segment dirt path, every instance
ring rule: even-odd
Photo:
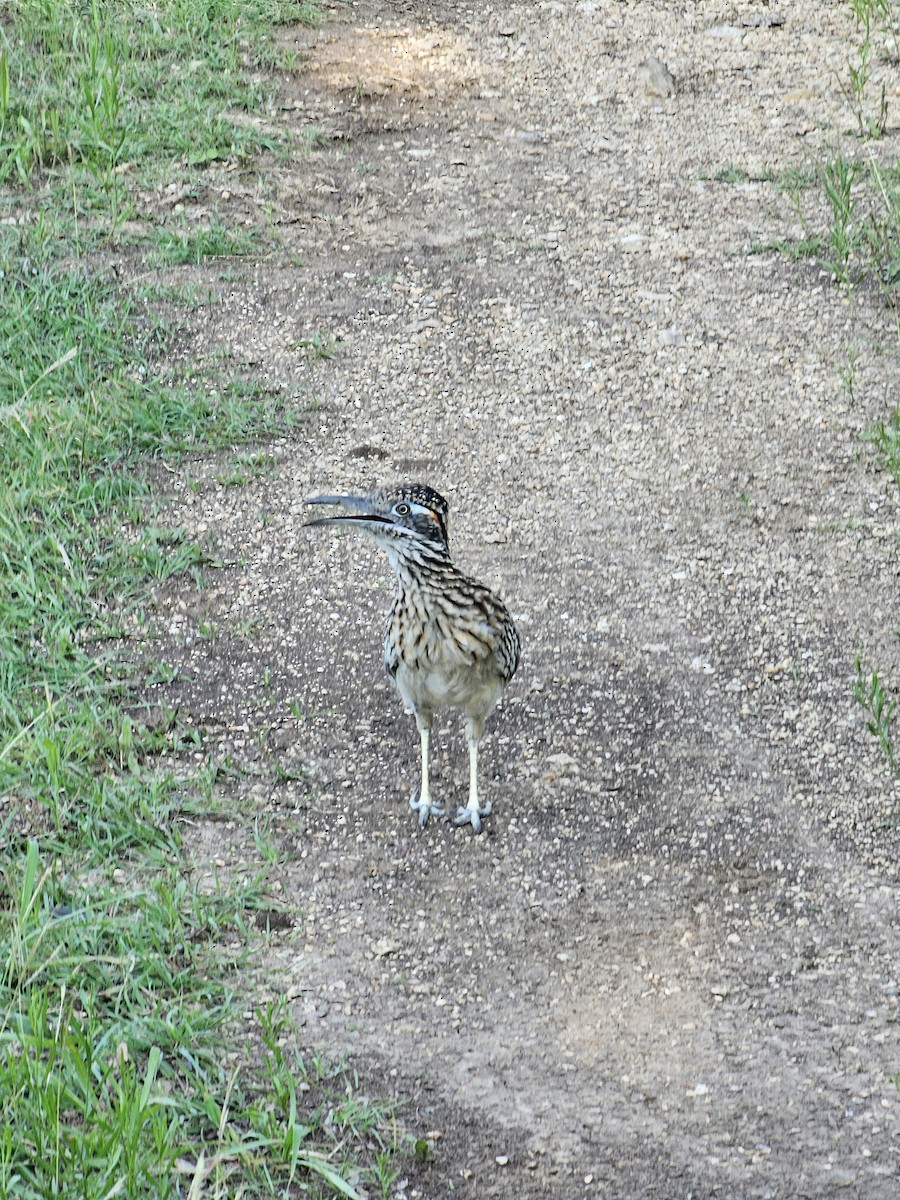
[[[817,267],[749,249],[797,233],[787,198],[770,182],[714,180],[731,165],[751,176],[809,169],[810,155],[848,121],[834,72],[845,67],[848,30],[839,7],[799,0],[784,6],[561,4],[340,3],[317,34],[290,34],[302,61],[286,84],[286,119],[325,131],[327,144],[269,181],[286,256],[212,283],[221,297],[185,352],[225,347],[237,365],[276,387],[314,391],[322,403],[296,438],[277,444],[275,473],[232,491],[190,466],[176,483],[170,519],[209,537],[231,566],[201,593],[166,593],[163,652],[183,673],[165,695],[204,731],[206,748],[259,775],[250,789],[288,858],[280,879],[297,928],[274,939],[260,978],[291,997],[306,1041],[346,1053],[375,1088],[402,1097],[407,1127],[432,1136],[434,1155],[397,1195],[484,1197],[896,1197],[900,1183],[898,831],[886,823],[898,802],[851,698],[854,652],[888,668],[895,660],[898,507],[859,436],[898,399],[898,363],[887,311],[870,295],[850,308]],[[495,810],[482,837],[440,824],[420,832],[405,803],[417,771],[418,737],[381,672],[381,628],[392,585],[377,552],[302,528],[304,495],[401,477],[425,478],[448,496],[457,561],[506,597],[525,639],[522,669],[490,726],[482,763]],[[460,725],[445,718],[436,737],[434,792],[462,795],[467,767]],[[240,864],[253,848],[241,823],[197,829],[198,866]],[[634,69],[651,52],[666,60],[680,87],[672,98],[645,96]],[[851,346],[860,350],[852,397],[839,380]],[[317,335],[340,343],[333,362],[315,356]],[[738,18],[784,14],[783,26],[742,26]],[[219,636],[196,637],[201,616]]]

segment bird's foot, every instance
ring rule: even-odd
[[[482,806],[460,806],[455,816],[455,824],[460,825],[471,824],[474,832],[478,833],[482,830],[481,817],[490,815],[493,806],[489,800]]]
[[[418,814],[418,821],[420,828],[424,828],[428,820],[430,815],[439,816],[444,815],[444,809],[431,803],[429,799],[423,801],[419,798],[420,794],[420,788],[414,788],[410,796],[409,803],[410,808]]]

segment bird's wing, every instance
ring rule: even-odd
[[[388,615],[385,630],[383,659],[386,672],[394,680],[400,663],[400,649],[398,631],[395,623],[397,614],[397,604],[395,603]]]

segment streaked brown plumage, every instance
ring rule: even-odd
[[[339,504],[357,511],[311,521],[308,525],[343,524],[368,533],[385,551],[399,583],[385,632],[384,663],[409,711],[414,712],[422,741],[422,785],[409,800],[423,826],[430,815],[444,812],[431,803],[428,772],[429,739],[435,711],[446,704],[464,712],[470,753],[470,788],[468,805],[457,808],[456,821],[481,829],[481,817],[490,812],[490,805],[479,805],[477,785],[478,746],[487,718],[518,667],[520,648],[519,635],[503,602],[487,588],[464,575],[450,560],[447,532],[448,502],[425,484],[405,483],[363,495],[328,495],[311,498],[309,504]]]

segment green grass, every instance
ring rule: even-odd
[[[701,180],[736,185],[746,183],[772,183],[782,190],[789,192],[795,192],[815,185],[817,178],[815,171],[791,167],[778,172],[767,166],[760,171],[752,171],[730,161],[712,174],[700,174]]]
[[[812,168],[788,167],[779,174],[776,181],[779,187],[788,194],[795,194],[805,189],[813,187],[818,183],[817,173]]]
[[[854,698],[867,715],[866,727],[868,731],[877,741],[892,775],[896,777],[898,773],[898,763],[893,743],[892,724],[897,704],[896,700],[889,700],[877,671],[873,671],[868,677],[864,672],[859,654],[855,662],[856,677],[853,690]]]
[[[204,228],[190,229],[160,229],[150,240],[155,248],[150,261],[156,265],[178,265],[191,264],[198,265],[208,258],[237,257],[252,254],[259,246],[259,237],[253,231],[229,229],[216,221]]]
[[[790,240],[777,238],[765,243],[753,243],[750,248],[749,254],[756,255],[775,253],[782,254],[794,262],[807,258],[816,258],[821,254],[824,244],[823,239],[817,235],[811,235],[800,239]]]
[[[110,705],[116,684],[107,667],[95,661],[85,649],[85,637],[95,623],[90,614],[112,582],[104,579],[103,564],[110,551],[102,519],[115,506],[133,501],[142,490],[138,479],[116,469],[135,443],[144,441],[153,421],[153,394],[142,394],[129,376],[128,310],[103,283],[78,270],[50,265],[39,239],[7,236],[0,240],[0,255],[19,267],[0,275],[0,655],[0,786],[23,786],[34,792],[46,770],[44,747],[55,741],[65,748],[66,769],[58,789],[71,792],[93,774],[96,754],[116,735],[116,718]],[[84,709],[69,704],[73,690],[84,697]],[[91,732],[79,739],[83,726]]]
[[[887,304],[895,308],[900,277],[900,182],[896,168],[881,166],[874,153],[871,140],[867,140],[863,155],[848,156],[842,151],[830,152],[817,164],[816,193],[820,202],[816,215],[810,215],[807,184],[784,184],[783,188],[790,196],[804,230],[804,237],[792,240],[776,238],[764,244],[756,243],[751,248],[751,254],[778,252],[794,260],[807,257],[817,258],[848,296],[860,284],[869,281],[879,288]]]
[[[832,145],[815,165],[816,181],[824,219],[806,215],[799,187],[788,189],[809,236],[819,236],[823,245],[821,261],[848,297],[859,284],[868,283],[878,288],[888,306],[897,310],[900,281],[900,183],[896,166],[879,162],[881,141],[888,127],[888,104],[884,87],[874,87],[875,64],[884,57],[895,64],[900,58],[900,32],[892,0],[850,0],[845,11],[853,30],[854,44],[848,59],[846,76],[839,80],[856,125],[837,146]]]
[[[6,0],[0,3],[0,181],[31,188],[46,182],[59,182],[58,204],[69,202],[74,178],[83,207],[101,209],[117,223],[134,210],[133,182],[149,186],[187,175],[218,161],[241,165],[264,153],[287,154],[292,149],[288,129],[275,118],[275,81],[259,69],[278,61],[277,30],[287,22],[314,24],[320,19],[316,5],[285,0],[162,0],[151,6],[132,0]]]
[[[299,1061],[278,1059],[264,1038],[272,1020],[261,1015],[237,1034],[237,1016],[246,1004],[236,971],[253,940],[245,920],[255,909],[268,908],[262,857],[257,872],[204,896],[185,876],[178,827],[184,787],[154,770],[154,754],[179,744],[170,723],[151,731],[140,723],[132,669],[111,654],[125,611],[138,607],[149,582],[208,565],[207,554],[180,532],[155,525],[142,465],[148,455],[199,453],[284,428],[283,406],[254,385],[232,380],[214,389],[173,385],[144,355],[166,349],[127,290],[80,266],[66,248],[40,230],[3,232],[2,261],[16,265],[0,274],[0,783],[7,815],[0,836],[0,1195],[173,1196],[204,1178],[226,1196],[238,1176],[244,1195],[274,1196],[313,1176],[329,1194],[354,1195],[353,1181],[386,1172],[399,1144],[387,1110],[360,1097],[343,1073],[331,1079],[344,1104],[354,1097],[354,1117],[343,1125],[298,1105],[307,1085]],[[266,456],[248,455],[250,466],[267,466]]]
[[[151,228],[141,241],[125,223],[143,190],[177,177],[199,195],[201,172],[218,159],[237,165],[289,147],[270,110],[277,82],[260,70],[280,57],[275,30],[281,20],[316,20],[314,7],[280,0],[162,0],[157,4],[23,0],[0,4],[0,211],[11,220],[0,227],[0,920],[0,1195],[33,1198],[320,1195],[347,1196],[387,1189],[406,1153],[389,1108],[364,1096],[351,1072],[301,1054],[284,1007],[270,1007],[247,989],[243,968],[272,921],[266,878],[278,866],[278,853],[246,825],[252,863],[242,874],[200,891],[181,844],[182,821],[213,808],[212,786],[229,787],[226,767],[210,762],[189,781],[162,772],[158,754],[202,753],[202,736],[169,712],[150,722],[143,691],[173,671],[128,649],[146,624],[142,606],[155,582],[189,573],[199,586],[216,564],[205,546],[160,522],[154,509],[152,460],[227,451],[238,483],[270,467],[264,448],[236,449],[283,432],[304,415],[304,405],[251,379],[229,378],[226,358],[178,365],[159,309],[179,334],[213,293],[178,282],[178,270],[215,258],[260,255],[261,234],[212,215],[200,223]],[[168,270],[165,286],[147,278],[156,264]]]
[[[242,487],[254,479],[272,474],[276,465],[276,460],[270,455],[258,453],[240,453],[232,457],[227,470],[215,476],[215,482],[221,486],[228,487]]]
[[[33,839],[24,850],[17,870],[5,870],[2,882],[8,910],[0,934],[0,986],[5,1003],[0,1029],[0,1194],[27,1197],[177,1196],[203,1180],[214,1195],[270,1196],[289,1193],[293,1185],[315,1178],[331,1195],[356,1196],[355,1182],[378,1174],[400,1147],[389,1109],[366,1098],[350,1072],[317,1059],[308,1065],[296,1046],[282,1004],[258,1008],[248,1037],[235,1034],[236,1009],[231,994],[242,959],[225,953],[223,939],[261,899],[257,879],[206,895],[190,889],[175,869],[161,871],[149,887],[96,882],[89,890],[75,885],[59,861],[45,864]],[[373,1147],[370,1168],[356,1162],[355,1149],[366,1142]]]
[[[311,359],[329,361],[335,358],[339,352],[338,342],[323,335],[320,331],[316,331],[308,338],[302,339],[297,343],[298,347],[304,350]]]
[[[789,196],[805,231],[801,240],[778,239],[751,247],[751,254],[775,251],[791,258],[816,257],[848,297],[859,284],[870,283],[880,290],[886,303],[896,311],[900,284],[900,171],[895,165],[880,163],[878,150],[888,127],[888,106],[885,87],[874,88],[875,64],[900,61],[900,26],[892,0],[849,0],[845,10],[853,40],[844,77],[839,80],[856,127],[837,145],[832,145],[806,169],[789,168],[777,175],[768,170],[756,175],[730,161],[709,178],[728,184],[771,181]]]
[[[176,306],[180,315],[185,312],[192,313],[213,305],[216,300],[215,292],[210,288],[200,288],[193,284],[166,284],[155,281],[149,282],[145,281],[132,289],[132,293],[137,302],[144,307],[154,307],[158,310],[166,304]]]
[[[724,167],[719,169],[712,175],[700,175],[703,180],[733,184],[740,184],[750,182],[772,182],[775,176],[768,168],[761,173],[751,173],[746,169],[729,161]]]
[[[847,12],[855,27],[855,51],[850,57],[842,87],[856,124],[856,149],[846,156],[842,147],[829,153],[820,169],[820,182],[831,219],[827,239],[830,255],[825,262],[851,302],[855,288],[865,282],[874,283],[894,315],[896,340],[900,346],[900,174],[896,166],[879,162],[879,148],[888,124],[888,108],[884,84],[876,92],[871,86],[877,57],[885,54],[895,65],[900,59],[900,41],[893,0],[850,0]],[[896,779],[899,771],[892,726],[898,702],[886,690],[878,670],[863,671],[860,654],[856,654],[853,696],[865,714],[866,729],[878,744],[891,776]],[[900,491],[900,407],[895,406],[888,419],[875,425],[866,436],[875,447],[879,463]],[[856,401],[856,348],[852,348],[841,378],[852,400]]]
[[[877,423],[865,438],[875,446],[878,456],[879,466],[891,476],[896,486],[900,491],[900,409],[895,408],[887,421]]]
[[[884,84],[873,97],[871,86],[874,64],[877,58],[876,39],[879,32],[889,33],[893,46],[893,60],[895,64],[900,50],[897,25],[893,13],[893,0],[849,0],[848,9],[855,23],[856,37],[855,53],[848,62],[846,80],[840,81],[850,108],[856,120],[859,136],[864,139],[876,139],[883,136],[887,129],[888,106]]]

